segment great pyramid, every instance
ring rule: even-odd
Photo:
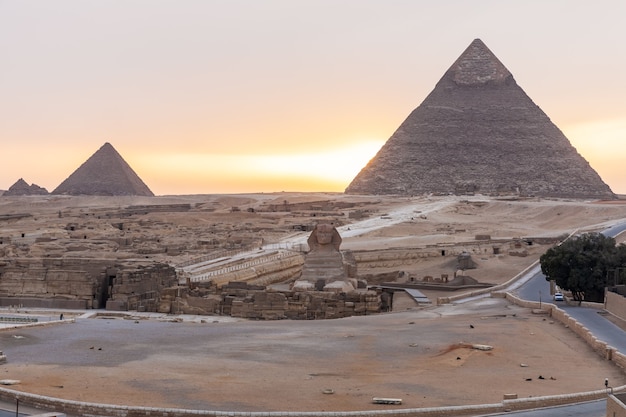
[[[390,194],[409,195],[434,194],[471,194],[476,193],[488,195],[511,194],[574,198],[615,198],[613,192],[563,134],[517,84],[512,75],[480,39],[475,39],[447,71],[421,105],[410,114],[374,157],[353,180],[345,192],[351,194]]]
[[[55,189],[51,194],[84,195],[115,196],[155,196],[151,191],[114,148],[111,144],[107,142]]]

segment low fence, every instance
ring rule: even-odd
[[[277,261],[284,258],[295,256],[299,256],[298,254],[287,252],[280,252],[270,255],[266,255],[260,256],[251,260],[235,264],[196,275],[189,276],[189,282],[203,282],[208,281],[213,277],[252,267],[263,264]]]
[[[22,392],[0,387],[0,399],[7,401],[14,401],[18,398],[20,403],[41,409],[54,410],[71,415],[97,417],[254,417],[403,417],[411,416],[430,417],[456,416],[501,413],[518,410],[541,408],[602,399],[607,397],[611,392],[605,390],[530,398],[504,400],[500,403],[456,406],[403,409],[368,410],[336,412],[332,411],[292,412],[277,411],[273,412],[247,412],[225,411],[199,410],[111,405],[67,400]],[[626,385],[613,389],[614,392],[626,390]]]
[[[247,248],[248,249],[222,250],[217,250],[195,258],[179,263],[175,266],[178,268],[183,268],[197,264],[199,264],[220,258],[236,256],[245,253],[249,252],[253,249]]]
[[[12,317],[0,316],[0,323],[34,323],[38,322],[38,318],[24,317]]]
[[[248,249],[225,250],[218,250],[177,264],[176,267],[183,269],[193,265],[200,264],[221,258],[226,258],[254,252],[254,248],[246,248]],[[309,249],[308,244],[300,243],[274,243],[272,244],[267,244],[262,246],[262,249],[269,250],[284,250],[296,252],[307,252]]]
[[[284,250],[296,252],[308,252],[310,248],[307,243],[275,243],[269,244],[263,246],[264,249],[271,250]]]

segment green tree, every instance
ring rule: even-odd
[[[608,271],[608,285],[626,285],[626,244],[618,244],[616,251],[616,265],[619,265],[614,269]]]
[[[615,240],[600,233],[588,233],[565,240],[561,245],[549,249],[540,257],[541,269],[548,281],[554,280],[559,287],[565,290],[571,291],[574,300],[580,301],[604,302],[604,291],[608,271],[615,268],[621,264],[622,259],[626,259],[626,250],[616,247]]]

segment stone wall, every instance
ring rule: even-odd
[[[88,308],[97,308],[105,284],[103,271],[106,267],[106,262],[97,260],[74,259],[48,258],[18,258],[14,259],[3,259],[0,265],[0,298],[5,305],[22,305],[36,307],[47,305],[58,307],[66,306],[68,300],[74,300],[73,307]]]
[[[605,297],[605,308],[609,313],[622,320],[626,321],[626,297],[615,292],[607,291]]]
[[[138,265],[133,268],[127,266],[116,271],[116,275],[113,279],[113,298],[118,295],[137,294],[159,290],[160,288],[172,286],[176,284],[176,279],[175,272],[172,267],[166,264],[157,263],[149,265]]]
[[[177,278],[175,269],[169,265],[161,263],[153,263],[149,264],[140,264],[118,269],[114,272],[115,276],[108,275],[112,285],[109,285],[110,297],[107,303],[107,309],[114,310],[153,311],[152,312],[158,311],[160,296],[163,289],[177,285]],[[108,271],[109,275],[114,271]]]
[[[161,289],[177,284],[176,272],[173,267],[151,261],[143,261],[84,258],[0,258],[0,306],[20,305],[30,307],[54,308],[89,309],[103,308],[110,303],[113,310],[128,309],[128,300],[133,297],[140,299],[144,298],[156,300]],[[141,307],[142,303],[138,302],[134,309],[146,311],[156,311],[156,301],[149,303],[149,307]]]
[[[541,408],[601,399],[606,398],[608,393],[604,390],[558,395],[507,400],[498,403],[473,405],[421,408],[411,409],[375,409],[364,411],[339,411],[299,412],[272,411],[268,412],[197,410],[115,405],[84,402],[67,400],[22,392],[0,387],[0,399],[13,403],[19,397],[20,403],[43,409],[66,413],[67,415],[101,417],[225,417],[319,417],[395,417],[418,416],[422,417],[467,416],[501,413],[517,410]],[[623,391],[626,387],[614,388],[614,392]],[[625,414],[615,414],[620,417]]]
[[[606,417],[626,417],[626,394],[622,393],[623,394],[609,395],[607,400]]]
[[[221,288],[217,293],[210,291],[190,290],[183,287],[163,291],[159,311],[165,313],[205,315],[225,315],[239,318],[268,320],[285,319],[307,320],[312,319],[329,319],[361,315],[381,313],[381,298],[379,292],[371,291],[340,293],[317,291],[268,291],[262,286],[255,286],[240,282],[235,282]]]
[[[299,319],[303,320],[312,319],[332,319],[359,315],[376,314],[381,312],[380,296],[375,292],[370,291],[366,292],[337,293],[318,291],[304,292],[267,292],[263,290],[247,290],[243,289],[236,292],[232,291],[224,296],[223,313],[235,317],[250,319]]]
[[[464,242],[456,244],[442,244],[434,245],[423,248],[405,248],[374,250],[356,250],[352,251],[360,272],[361,271],[368,268],[389,268],[398,267],[404,265],[409,265],[427,258],[449,256],[457,256],[463,253],[468,253],[471,255],[484,255],[493,254],[495,250],[500,253],[504,253],[515,244],[510,240],[489,240],[487,241],[480,241]]]

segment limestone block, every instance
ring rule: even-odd
[[[276,320],[285,318],[284,310],[282,309],[275,310],[273,309],[269,309],[267,310],[263,310],[262,312],[262,316],[264,319],[271,320]]]
[[[3,280],[0,284],[0,293],[4,294],[13,295],[18,295],[23,293],[23,282],[15,281],[10,281],[8,282]]]
[[[109,299],[106,303],[106,310],[115,311],[126,311],[127,307],[126,303],[122,300],[118,300]]]
[[[45,285],[46,289],[46,292],[53,294],[71,294],[72,292],[70,289],[70,283],[66,281],[57,281],[51,280],[53,281],[47,281]]]
[[[93,296],[95,293],[95,287],[92,283],[88,282],[72,282],[69,289],[69,293],[79,296]]]
[[[26,281],[23,283],[22,292],[24,294],[37,294],[42,295],[47,293],[47,284],[42,281]]]

